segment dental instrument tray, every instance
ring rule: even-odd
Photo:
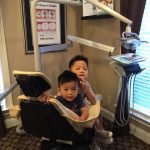
[[[140,62],[144,61],[147,59],[145,57],[132,53],[126,53],[128,54],[124,54],[112,56],[111,55],[110,59],[119,63],[123,65],[127,65]]]

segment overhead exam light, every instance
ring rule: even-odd
[[[120,39],[121,41],[122,46],[127,49],[136,50],[137,47],[141,45],[141,43],[150,43],[146,41],[141,41],[139,37],[136,33],[130,32],[123,32],[122,34],[122,38]]]
[[[80,6],[82,5],[82,1],[80,0],[29,0],[31,1],[30,5],[31,3],[31,7],[30,9],[31,13],[31,17],[32,33],[33,39],[34,53],[35,69],[35,71],[40,71],[42,70],[41,61],[41,56],[38,44],[38,37],[36,25],[36,6],[37,2],[49,2],[65,4],[76,5]],[[105,51],[112,52],[114,51],[114,47],[112,47],[102,44],[88,40],[74,36],[68,35],[68,40],[77,42],[83,44],[93,47],[95,47]]]
[[[102,10],[113,16],[117,18],[123,22],[127,24],[126,29],[126,31],[122,33],[121,43],[123,47],[127,48],[125,49],[130,49],[134,50],[135,49],[139,46],[144,42],[147,43],[146,41],[141,41],[140,39],[136,33],[131,32],[131,29],[132,21],[121,15],[110,8],[101,3],[96,0],[85,0],[88,2],[92,4]]]

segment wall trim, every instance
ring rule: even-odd
[[[132,134],[143,141],[148,144],[150,144],[150,140],[149,142],[150,137],[150,133],[149,133],[141,128],[137,127],[133,124],[130,124],[130,133]],[[11,119],[7,119],[5,120],[6,126],[6,128],[9,128],[17,126],[21,124],[21,121],[17,119],[13,118],[9,118]],[[101,108],[101,113],[102,113],[104,117],[112,122],[114,121],[114,114],[108,110],[102,107]]]
[[[21,121],[15,118],[8,118],[10,119],[6,119],[5,122],[6,128],[11,128],[16,126],[16,127],[21,124]]]
[[[150,139],[149,141],[150,137],[150,133],[146,131],[141,128],[136,126],[132,123],[130,125],[130,133],[132,134],[143,141],[148,144],[150,144]],[[112,122],[114,121],[114,114],[108,110],[102,107],[101,106],[101,111],[104,117]]]

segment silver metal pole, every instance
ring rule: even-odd
[[[31,20],[32,32],[33,40],[34,54],[35,69],[35,71],[41,71],[42,69],[41,60],[41,56],[38,44],[38,37],[37,28],[36,23],[37,25],[36,18],[36,5],[39,0],[31,0],[31,6],[30,10],[31,14]]]
[[[56,3],[69,4],[78,5],[82,5],[81,1],[79,0],[74,1],[76,0],[31,0],[31,6],[30,10],[31,14],[31,20],[32,32],[33,40],[34,54],[35,70],[36,71],[42,71],[41,55],[40,50],[38,44],[38,37],[37,28],[36,23],[37,25],[36,18],[36,6],[37,2],[41,1],[42,2],[51,2]]]
[[[2,93],[0,95],[0,103],[1,101],[2,100],[8,96],[18,85],[17,81],[16,83],[15,81],[11,86]]]

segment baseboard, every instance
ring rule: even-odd
[[[114,121],[114,114],[108,110],[102,107],[101,108],[101,112],[103,116],[107,119],[112,122]]]
[[[149,141],[150,137],[150,133],[146,131],[141,128],[134,125],[135,124],[130,124],[130,131],[131,129],[130,133],[132,134],[143,141],[148,144],[150,144],[150,139]],[[114,120],[114,114],[108,110],[104,108],[101,107],[101,112],[105,118],[111,121],[112,123]]]
[[[13,118],[8,118],[10,119],[6,119],[5,122],[6,128],[9,128],[17,126],[21,124],[21,121],[17,119]]]
[[[133,124],[130,125],[131,129],[131,134],[132,134],[146,143],[150,145],[150,133],[147,131],[143,130],[143,129],[138,127]]]

